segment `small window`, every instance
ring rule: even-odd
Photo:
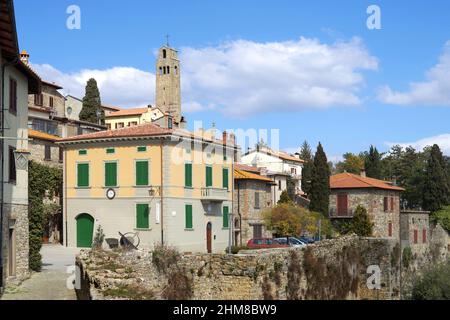
[[[260,209],[260,194],[259,192],[255,192],[255,209]]]
[[[107,148],[106,151],[107,154],[114,154],[115,153],[115,149],[113,148]]]
[[[394,197],[391,197],[390,200],[390,211],[393,212],[394,210]]]
[[[414,240],[413,238],[414,244],[416,244],[418,243],[418,230],[414,230]]]
[[[162,75],[163,73],[163,68],[161,67],[159,67],[159,74]]]
[[[49,97],[49,107],[52,108],[54,107],[54,98],[53,97]]]
[[[51,161],[51,147],[49,145],[45,145],[45,159],[43,160],[47,161]]]
[[[211,166],[207,166],[206,169],[206,187],[212,187],[213,185],[212,166],[211,168]]]
[[[282,189],[282,182],[283,181],[279,180],[278,185],[278,190],[281,191]]]
[[[141,161],[136,161],[136,185],[139,186],[148,186],[149,184],[149,162],[146,160],[139,160]]]
[[[62,163],[64,159],[64,149],[61,147],[59,147],[59,162]]]
[[[149,229],[150,225],[149,218],[149,205],[147,204],[137,204],[136,207],[136,228],[139,229]]]
[[[169,117],[168,120],[168,129],[172,129],[173,127],[173,121],[171,117]]]
[[[89,187],[89,164],[87,163],[79,163],[77,166],[77,186],[81,188],[84,188]]]
[[[15,148],[11,147],[9,147],[9,182],[11,183],[15,183],[16,181],[17,174],[16,173],[15,153]]]
[[[174,74],[177,75],[178,75],[178,68],[176,65],[174,68]]]
[[[229,207],[225,206],[223,208],[223,228],[229,228]]]
[[[384,212],[388,212],[389,208],[388,203],[388,197],[384,197]]]
[[[253,228],[253,238],[257,239],[258,238],[262,238],[262,225],[254,225]]]
[[[137,151],[140,152],[146,152],[147,151],[147,147],[145,146],[141,146],[137,148]]]
[[[167,66],[167,74],[170,74],[170,66]]]
[[[193,214],[192,205],[186,205],[185,208],[185,229],[193,229]]]
[[[166,49],[163,49],[163,58],[166,59],[167,57],[167,53]]]
[[[427,243],[427,231],[425,227],[422,231],[422,241],[424,244]]]
[[[79,155],[87,155],[87,150],[79,150]]]
[[[43,95],[41,94],[35,94],[34,97],[34,104],[37,106],[42,106],[43,104]]]
[[[392,222],[389,222],[388,227],[388,237],[392,237],[393,235],[393,226]]]
[[[10,80],[9,95],[9,111],[14,114],[18,113],[17,112],[17,81],[11,78]]]

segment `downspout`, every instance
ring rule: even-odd
[[[238,179],[237,183],[238,193],[238,212],[240,224],[240,245],[242,248],[242,217],[240,209],[240,184]]]
[[[67,150],[64,146],[63,170],[64,177],[63,180],[63,194],[64,200],[63,198],[64,204],[64,218],[65,230],[64,241],[67,248],[68,246],[68,228],[67,207],[67,167],[66,169],[67,163]]]
[[[2,68],[2,74],[1,79],[2,83],[1,92],[1,123],[0,132],[1,130],[0,139],[1,161],[0,166],[1,164],[0,182],[1,186],[0,197],[0,294],[3,290],[4,285],[3,280],[4,271],[3,268],[3,242],[4,204],[4,183],[5,185],[4,176],[4,160],[5,156],[4,143],[5,110],[4,102],[5,80],[5,70],[8,65],[14,65],[18,63],[19,59],[17,56],[13,61],[9,62],[2,63],[1,70]]]
[[[164,213],[163,198],[164,194],[163,179],[163,166],[164,162],[163,155],[163,140],[162,138],[160,145],[160,159],[161,163],[160,168],[160,182],[161,186],[160,191],[160,197],[161,201],[160,208],[160,212],[161,218],[160,216],[161,226],[161,245],[164,245]]]

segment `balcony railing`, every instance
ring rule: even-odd
[[[334,219],[345,218],[353,218],[354,216],[354,210],[352,209],[341,209],[337,210],[336,208],[330,208],[329,215],[330,218],[336,218]]]
[[[217,188],[202,188],[201,191],[202,196],[202,200],[213,201],[224,201],[228,200],[228,191],[227,189]]]

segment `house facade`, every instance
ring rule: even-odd
[[[66,245],[73,247],[91,247],[94,233],[100,224],[107,238],[120,239],[119,232],[123,234],[132,234],[140,239],[140,246],[150,248],[157,242],[177,247],[180,251],[197,252],[223,252],[228,245],[228,241],[231,230],[233,165],[236,148],[232,139],[217,140],[207,137],[195,135],[185,130],[178,130],[161,127],[151,123],[63,139],[58,143],[65,148],[64,167],[64,222],[66,238]]]
[[[234,245],[242,246],[247,244],[248,240],[255,238],[272,238],[272,233],[266,229],[263,212],[273,206],[272,195],[272,188],[275,183],[272,179],[260,175],[259,170],[255,168],[240,164],[236,164],[234,171],[234,204],[233,208],[234,218]]]
[[[13,2],[9,0],[1,0],[0,5],[0,32],[2,36],[0,40],[0,59],[4,73],[0,78],[1,84],[4,88],[0,116],[0,182],[1,186],[0,197],[0,294],[8,283],[23,280],[29,276],[28,257],[29,251],[28,190],[28,134],[27,130],[28,114],[28,94],[39,94],[41,89],[41,80],[31,69],[20,61],[15,23]]]
[[[360,205],[366,209],[373,224],[373,236],[378,237],[400,239],[400,194],[404,189],[394,185],[392,183],[366,177],[364,171],[359,175],[347,173],[338,174],[330,177],[330,219],[335,220],[347,220],[353,218],[356,208]]]
[[[126,127],[135,126],[147,123],[151,123],[159,119],[164,117],[164,113],[160,109],[149,106],[144,108],[124,109],[119,111],[113,112],[105,116],[105,122],[108,130],[120,129]]]
[[[241,157],[241,162],[246,165],[253,166],[261,169],[262,174],[271,177],[271,179],[277,183],[277,187],[272,189],[272,198],[274,203],[278,202],[283,191],[287,190],[288,177],[290,178],[294,185],[294,191],[296,195],[302,195],[301,182],[302,172],[304,161],[299,158],[299,156],[293,156],[281,151],[275,151],[265,146],[259,144],[255,150],[251,150]]]

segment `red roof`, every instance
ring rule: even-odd
[[[330,177],[330,189],[349,189],[372,188],[400,191],[404,191],[405,189],[394,185],[390,182],[385,181],[366,177],[349,173],[341,173]]]
[[[254,173],[259,173],[260,171],[260,169],[256,167],[250,166],[243,164],[235,164],[235,169],[238,170]]]
[[[60,140],[60,142],[64,142],[77,141],[87,140],[106,139],[110,138],[133,137],[152,136],[172,134],[173,129],[167,129],[151,123],[147,123],[141,125],[129,127],[113,130],[101,131],[82,135],[74,136],[66,138]]]

